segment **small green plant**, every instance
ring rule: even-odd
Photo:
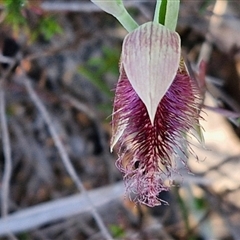
[[[194,199],[194,203],[197,210],[205,210],[207,208],[207,204],[206,199],[205,199],[201,197],[195,197]]]
[[[20,30],[25,32],[29,36],[31,40],[34,40],[41,36],[46,40],[50,40],[54,35],[58,33],[62,33],[62,29],[54,17],[55,16],[45,14],[36,6],[33,5],[33,2],[26,0],[0,0],[0,4],[2,4],[4,8],[5,16],[5,21],[7,25],[11,26],[14,31],[19,32]],[[31,19],[34,18],[34,21]]]
[[[33,33],[34,38],[35,38],[40,35],[42,35],[43,36],[45,40],[49,40],[56,34],[60,34],[62,33],[62,29],[54,17],[54,16],[45,16],[41,17],[39,21],[35,31]]]
[[[86,78],[94,85],[103,93],[107,96],[111,98],[113,97],[113,93],[111,92],[109,87],[105,81],[103,81],[107,73],[117,77],[118,73],[119,73],[118,69],[118,65],[120,53],[117,49],[107,48],[109,47],[103,47],[102,52],[103,56],[90,58],[86,63],[78,68],[79,73]]]
[[[26,4],[26,0],[2,0],[0,3],[2,3],[3,4],[5,9],[6,15],[5,19],[8,24],[12,25],[15,29],[19,28],[19,27],[27,24],[26,19],[23,15],[22,12],[22,10]]]
[[[118,225],[110,225],[110,231],[113,237],[116,238],[123,238],[125,235],[124,229]]]

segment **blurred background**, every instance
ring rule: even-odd
[[[109,143],[111,136],[111,114],[114,91],[118,78],[118,67],[122,41],[127,33],[114,17],[103,12],[88,0],[56,0],[52,1],[40,0],[0,0],[0,178],[1,204],[0,239],[42,240],[53,239],[99,240],[107,238],[108,234],[114,239],[139,240],[240,240],[240,234],[240,49],[240,1],[200,0],[196,1],[182,0],[177,31],[181,35],[183,55],[192,75],[197,75],[200,60],[204,60],[206,67],[206,75],[204,89],[204,104],[201,123],[206,144],[202,144],[191,138],[194,155],[188,158],[189,171],[183,171],[178,183],[171,187],[171,191],[159,195],[170,204],[151,208],[134,204],[126,196],[121,174],[115,167],[116,153],[109,153]],[[125,0],[125,6],[140,25],[153,19],[155,0],[141,1]]]

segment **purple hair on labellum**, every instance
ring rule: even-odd
[[[123,172],[126,185],[128,191],[136,194],[136,199],[140,202],[152,207],[161,204],[162,200],[158,198],[158,194],[162,191],[168,190],[164,183],[165,179],[171,176],[172,171],[174,171],[173,155],[176,154],[176,148],[184,153],[186,149],[182,149],[179,139],[182,139],[188,131],[192,129],[194,125],[198,125],[199,111],[199,94],[197,88],[194,83],[186,72],[178,72],[172,84],[158,105],[153,125],[152,125],[145,106],[131,85],[123,69],[121,77],[117,85],[114,104],[113,126],[124,124],[124,130],[118,141],[119,151],[119,157],[117,161],[117,167]]]

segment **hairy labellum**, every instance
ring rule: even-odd
[[[159,192],[168,190],[168,187],[164,184],[165,179],[170,179],[172,172],[176,170],[173,156],[180,152],[182,156],[185,156],[185,149],[181,146],[180,139],[185,139],[186,133],[195,126],[198,125],[199,109],[199,94],[193,82],[185,70],[179,69],[171,85],[159,103],[156,112],[153,124],[151,122],[146,107],[132,86],[123,68],[122,67],[120,78],[116,90],[112,125],[113,129],[112,147],[117,143],[119,150],[119,157],[117,161],[117,166],[124,175],[124,178],[128,192],[134,194],[137,201],[152,207],[161,204],[162,200],[158,198]],[[179,161],[186,161],[181,157]]]

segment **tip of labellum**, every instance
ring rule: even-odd
[[[171,31],[164,26],[153,22],[150,22],[142,25],[134,31],[128,34],[125,38],[123,43],[121,59],[121,63],[132,86],[146,107],[150,120],[153,125],[158,105],[161,100],[172,83],[176,74],[180,60],[180,36],[175,32]]]
[[[133,87],[128,76],[122,67],[120,78],[117,85],[114,102],[114,107],[112,119],[112,127],[113,131],[112,142],[112,148],[116,143],[119,149],[118,153],[119,157],[116,164],[117,166],[124,175],[124,180],[126,185],[127,191],[135,195],[135,200],[139,202],[152,207],[157,205],[161,205],[163,201],[158,197],[160,192],[169,190],[164,183],[166,179],[171,179],[172,173],[176,171],[177,160],[184,163],[185,159],[187,155],[185,147],[182,146],[182,142],[188,143],[185,137],[187,132],[197,125],[199,116],[200,108],[199,102],[200,99],[198,91],[193,82],[186,71],[179,69],[172,83],[160,101],[157,107],[153,124],[149,117],[147,107],[136,91]]]

